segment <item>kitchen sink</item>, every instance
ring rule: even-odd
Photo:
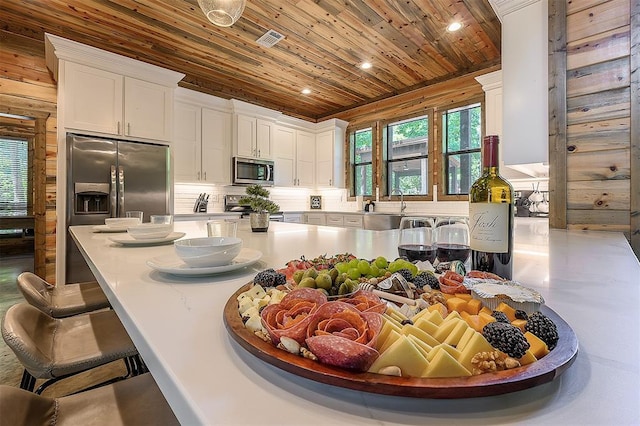
[[[387,230],[398,229],[401,220],[404,215],[403,214],[381,213],[372,212],[368,212],[363,214],[363,228],[369,230]]]

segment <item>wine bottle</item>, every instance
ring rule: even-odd
[[[496,135],[484,136],[482,150],[482,176],[471,185],[469,197],[469,220],[472,269],[494,273],[506,279],[512,279],[513,257],[513,187],[499,175],[499,160],[498,155],[499,137]]]

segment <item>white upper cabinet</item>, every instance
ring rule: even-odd
[[[341,120],[333,119],[328,122],[322,124],[325,129],[316,134],[315,168],[315,185],[318,187],[333,187],[340,188],[344,187],[344,154],[345,130],[348,123]],[[328,123],[329,127],[325,127]]]
[[[242,114],[235,114],[235,148],[234,152],[236,156],[272,159],[273,122]]]
[[[192,182],[200,180],[201,166],[202,116],[201,112],[202,108],[192,104],[176,101],[174,105],[174,136],[173,145],[174,177],[175,181],[180,182]]]
[[[176,182],[192,182],[230,184],[231,180],[231,148],[231,113],[213,109],[189,102],[176,101],[174,107],[174,115],[175,119],[173,144],[174,176]]]
[[[274,182],[275,186],[299,186],[310,187],[314,185],[315,158],[315,135],[310,132],[294,129],[279,125],[274,128],[274,167],[275,171]]]
[[[295,130],[277,124],[274,129],[274,186],[296,186],[295,161],[296,150],[295,135]]]
[[[296,130],[296,169],[297,185],[299,186],[310,187],[315,185],[315,165],[316,143],[315,136],[313,133],[300,130]]]
[[[206,108],[202,108],[202,142],[201,151],[202,159],[201,164],[202,172],[201,176],[203,181],[210,183],[231,184],[231,151],[230,147],[231,135],[231,113]]]
[[[169,141],[171,135],[172,89],[168,87],[92,67],[71,62],[65,62],[64,124],[66,128],[102,133],[118,136],[127,136],[154,140]]]

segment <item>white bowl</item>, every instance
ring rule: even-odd
[[[173,230],[173,224],[161,224],[144,223],[136,225],[127,227],[127,231],[132,238],[137,239],[154,239],[167,237]]]
[[[132,226],[137,225],[141,223],[139,218],[129,218],[120,217],[116,218],[105,218],[105,225],[112,228],[119,228]]]
[[[174,246],[177,254],[187,265],[194,267],[205,267],[220,266],[228,264],[238,255],[242,247],[242,239],[233,237],[204,237],[202,238],[196,238],[179,240],[174,242]]]

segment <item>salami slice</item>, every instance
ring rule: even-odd
[[[341,299],[342,302],[348,303],[353,305],[359,310],[363,312],[376,312],[381,314],[386,311],[386,303],[371,291],[359,290],[350,297],[348,298]]]
[[[295,340],[302,345],[306,337],[307,327],[312,317],[312,315],[319,307],[327,302],[326,296],[320,292],[313,289],[303,288],[292,291],[283,298],[280,303],[267,306],[261,312],[261,320],[273,343],[276,345],[280,342],[281,337],[285,336]]]
[[[359,371],[367,371],[379,355],[376,350],[368,346],[340,336],[332,335],[318,335],[306,339],[306,343],[310,351],[317,356],[319,361],[326,364],[348,369]]]

